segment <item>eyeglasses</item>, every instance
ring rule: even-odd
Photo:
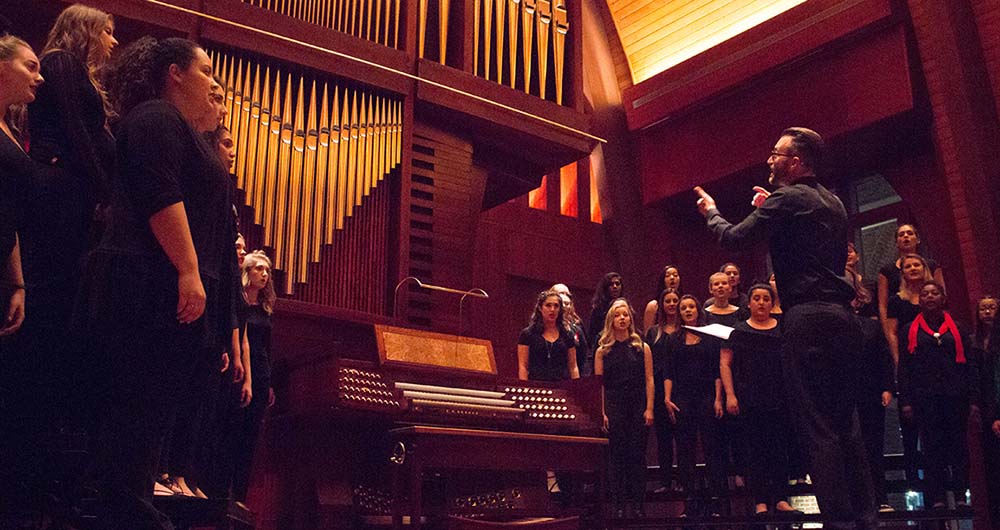
[[[789,153],[783,153],[775,151],[771,151],[769,158],[776,157],[793,157],[797,156],[797,155]]]

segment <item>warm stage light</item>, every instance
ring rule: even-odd
[[[633,82],[637,84],[758,25],[804,2],[806,0],[609,0],[608,4],[631,70]]]

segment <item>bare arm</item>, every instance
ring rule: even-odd
[[[529,350],[527,345],[520,344],[517,346],[518,368],[518,378],[521,380],[528,380],[528,366]]]
[[[178,294],[177,317],[181,323],[189,323],[201,317],[205,308],[206,295],[198,270],[198,260],[194,247],[183,202],[177,202],[158,211],[149,218],[151,229],[157,240],[178,273]]]
[[[720,377],[715,380],[715,400],[714,404],[715,414],[716,418],[722,418],[724,414],[724,408],[722,402],[722,383]]]
[[[887,340],[894,365],[897,371],[899,370],[899,346],[897,328],[898,330],[898,320],[894,318],[886,318],[884,326]]]
[[[652,300],[647,303],[645,308],[643,318],[643,322],[644,330],[648,330],[652,328],[655,323],[656,315],[658,308],[658,304],[656,300]]]
[[[653,364],[651,351],[648,345],[643,344],[644,356],[644,367],[646,394],[646,410],[652,414],[654,403],[654,399],[655,389],[653,373]]]
[[[23,275],[21,265],[19,240],[15,235],[15,243],[7,261],[3,276],[4,282],[8,288],[13,286],[8,302],[8,310],[0,329],[0,336],[11,334],[18,330],[24,321],[25,313],[25,292]]]
[[[738,400],[734,388],[732,371],[733,351],[727,347],[720,350],[720,379],[726,393],[726,409],[732,415],[739,415]]]
[[[579,369],[577,361],[576,348],[572,347],[568,349],[568,357],[567,362],[568,366],[568,370],[571,379],[580,379],[580,374]]]

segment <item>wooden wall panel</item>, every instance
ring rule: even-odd
[[[485,191],[485,175],[473,172],[473,147],[468,141],[419,122],[414,128],[409,193],[410,228],[408,241],[409,275],[419,278],[422,282],[466,291],[472,288],[472,257],[468,250],[474,245],[475,230]],[[459,318],[459,295],[429,291],[410,285],[405,294],[405,317],[410,324],[458,334],[461,325]],[[466,312],[471,304],[481,303],[480,299],[468,297],[465,302]]]
[[[763,166],[771,147],[781,130],[791,125],[811,126],[829,139],[910,110],[915,106],[904,30],[898,27],[883,32],[854,46],[823,56],[823,60],[809,62],[731,94],[698,111],[641,132],[636,137],[642,182],[643,202],[649,204],[688,190],[694,185],[705,184],[755,165]]]

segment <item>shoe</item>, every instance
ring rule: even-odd
[[[888,513],[896,511],[893,507],[888,504],[884,503],[879,506],[878,511],[880,513]]]

